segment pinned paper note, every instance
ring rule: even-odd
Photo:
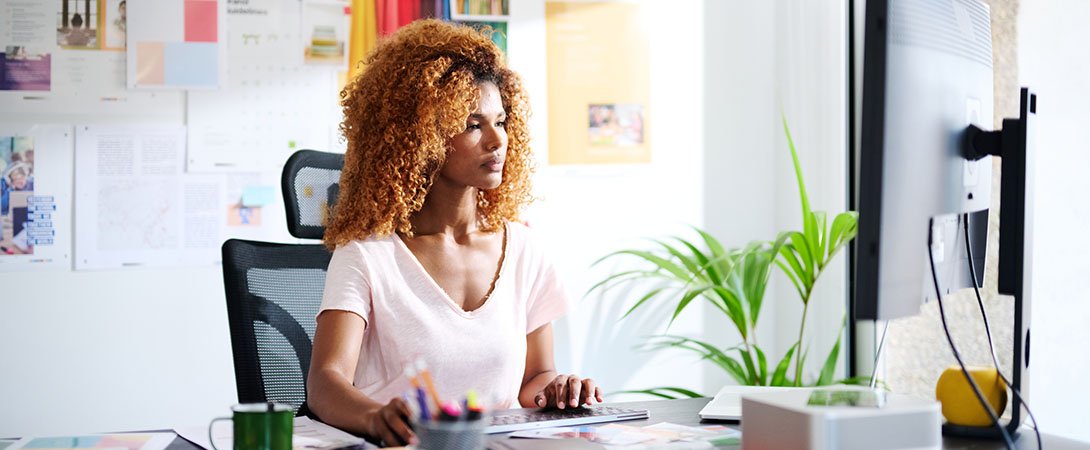
[[[242,206],[247,207],[261,207],[273,203],[275,199],[276,191],[273,186],[248,186],[243,190],[242,202]]]
[[[227,225],[235,227],[240,226],[245,226],[256,227],[261,225],[262,221],[262,208],[258,207],[248,207],[236,204],[228,207],[227,216]]]

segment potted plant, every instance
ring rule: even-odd
[[[798,155],[785,117],[783,124],[796,175],[802,212],[802,230],[783,231],[770,241],[755,241],[738,248],[728,248],[706,231],[694,227],[698,240],[675,236],[653,240],[656,246],[653,250],[624,249],[606,255],[594,263],[621,258],[635,258],[649,264],[646,269],[628,270],[610,275],[592,286],[587,293],[619,287],[645,286],[648,279],[659,281],[643,293],[624,314],[622,319],[644,306],[657,302],[677,302],[667,327],[695,300],[707,301],[721,313],[739,334],[741,343],[725,348],[690,337],[667,334],[650,337],[647,342],[648,349],[678,348],[694,352],[715,364],[741,385],[802,386],[804,366],[809,349],[803,341],[808,309],[814,288],[821,275],[835,257],[857,234],[857,213],[850,211],[837,214],[830,224],[827,212],[811,210]],[[797,341],[785,351],[771,371],[765,353],[757,341],[755,331],[773,266],[789,279],[796,290],[803,307]],[[837,339],[827,355],[815,385],[832,385],[846,319],[841,325]],[[681,396],[698,397],[698,393],[679,387],[658,387],[633,392],[644,393],[666,398]],[[837,381],[837,383],[859,382],[858,378]]]

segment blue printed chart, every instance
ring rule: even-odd
[[[27,206],[28,216],[25,226],[28,245],[36,247],[53,245],[55,241],[56,232],[53,226],[53,216],[56,212],[56,204],[53,196],[37,195],[28,197]]]

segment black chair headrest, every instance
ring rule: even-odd
[[[287,225],[290,234],[298,238],[319,239],[323,237],[326,223],[336,202],[341,171],[344,163],[344,154],[324,152],[312,150],[299,150],[290,157],[285,165],[282,176],[282,189],[286,211]]]

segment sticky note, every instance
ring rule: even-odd
[[[212,43],[217,42],[218,34],[218,3],[215,1],[201,0],[185,0],[185,42],[208,42]]]
[[[216,87],[218,78],[218,51],[217,44],[209,43],[196,43],[176,42],[165,44],[164,80],[166,85],[177,86],[193,86]]]
[[[136,73],[137,84],[142,85],[160,85],[164,84],[164,44],[160,42],[137,42],[136,61],[137,66]]]
[[[273,186],[247,186],[244,190],[242,200],[242,206],[249,207],[261,207],[273,203],[275,199],[276,191]]]

